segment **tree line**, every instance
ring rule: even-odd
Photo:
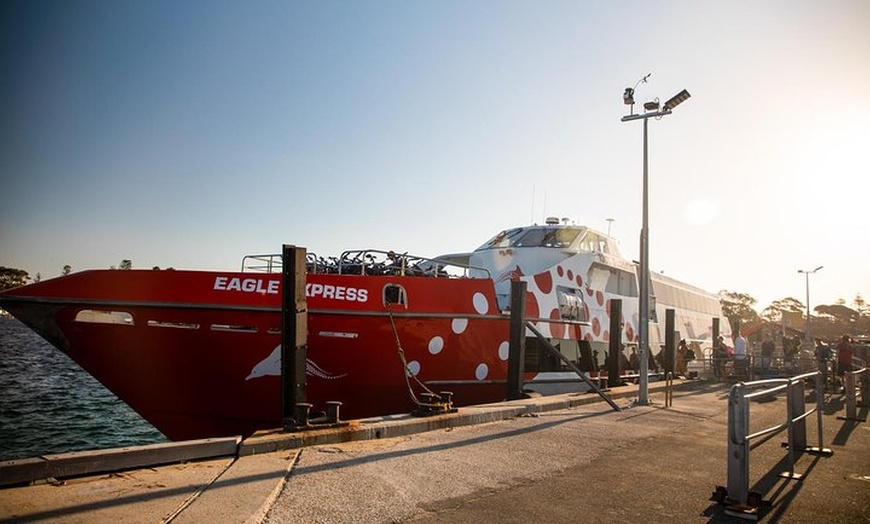
[[[16,268],[11,268],[0,266],[0,291],[25,285],[29,282],[35,283],[41,281],[41,274],[37,272],[32,279],[27,271]],[[124,258],[118,266],[110,266],[111,269],[129,270],[133,268],[132,260]],[[71,265],[64,265],[59,276],[68,276],[72,271]]]
[[[763,322],[774,324],[787,325],[799,331],[805,331],[807,316],[807,306],[799,300],[791,297],[775,301],[759,312],[755,309],[757,302],[750,294],[728,291],[721,291],[720,298],[723,315],[727,318],[733,331],[742,331]],[[845,334],[865,337],[870,336],[870,306],[859,292],[848,306],[844,299],[838,300],[836,304],[814,306],[810,314],[811,332],[813,337],[831,341]]]

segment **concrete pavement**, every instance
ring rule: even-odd
[[[727,387],[694,381],[675,391],[673,406],[665,409],[660,384],[650,384],[650,406],[631,406],[637,387],[629,385],[612,393],[624,410],[617,412],[591,394],[569,394],[459,410],[470,425],[429,422],[430,432],[409,432],[401,428],[419,428],[420,418],[360,422],[369,439],[335,442],[224,459],[137,470],[114,475],[69,480],[58,486],[48,484],[0,490],[0,522],[156,522],[342,523],[433,522],[740,522],[709,498],[717,486],[727,485]],[[823,424],[825,445],[835,452],[827,458],[800,453],[794,469],[805,474],[802,481],[782,479],[776,474],[788,468],[784,433],[757,445],[750,454],[750,484],[771,506],[761,512],[760,522],[870,522],[870,433],[867,423],[837,419],[845,413],[841,396],[827,398]],[[785,418],[785,400],[751,404],[752,427],[775,425]],[[249,451],[279,448],[280,435],[266,433],[245,441]],[[808,443],[817,442],[815,418],[808,425]]]

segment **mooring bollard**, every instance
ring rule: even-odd
[[[310,403],[301,402],[296,404],[296,426],[308,426],[310,423],[310,409],[314,406]]]
[[[340,422],[339,409],[343,402],[337,401],[327,401],[327,424],[335,424]]]
[[[441,403],[446,405],[448,407],[452,407],[452,399],[453,393],[449,391],[441,391],[440,393],[439,391],[440,399]]]

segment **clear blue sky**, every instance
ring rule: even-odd
[[[666,119],[650,122],[650,256],[652,269],[706,288],[748,293],[759,300],[759,309],[786,296],[805,301],[805,278],[796,271],[825,265],[810,281],[812,305],[870,295],[868,217],[870,125],[870,3],[865,0],[732,2],[647,1],[465,1],[277,2],[8,0],[0,4],[0,264],[54,278],[67,263],[75,270],[110,267],[127,258],[138,268],[236,269],[245,253],[279,252],[282,243],[294,243],[324,256],[364,246],[427,255],[473,250],[500,229],[558,215],[607,231],[609,219],[627,257],[637,259],[641,214],[642,124],[623,122],[622,90],[652,72],[636,93],[638,102],[688,89],[693,96]]]

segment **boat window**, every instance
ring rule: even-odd
[[[222,324],[211,324],[211,331],[237,332],[244,333],[256,333],[258,329],[254,326],[234,325]]]
[[[534,228],[519,228],[503,231],[483,245],[480,249],[502,249],[512,247],[543,247],[564,249],[569,248],[583,229],[575,227],[546,228],[542,227]]]
[[[166,328],[189,329],[199,329],[200,325],[196,323],[167,322],[154,320],[149,320],[146,324],[150,327],[162,327]]]
[[[580,242],[580,250],[588,252],[597,252],[609,254],[607,239],[597,234],[588,231],[587,233]]]
[[[559,372],[571,369],[557,356],[544,347],[544,343],[536,337],[526,337],[525,350],[524,368],[526,372]],[[576,363],[580,363],[580,349],[577,341],[569,339],[551,339],[550,342],[560,353],[570,360]]]
[[[583,306],[582,295],[581,291],[573,288],[569,288],[561,286],[557,286],[557,297],[559,306],[560,316],[563,320],[583,321],[586,320],[585,315],[585,309]]]
[[[386,284],[383,289],[383,303],[385,306],[393,304],[400,305],[407,309],[408,305],[408,300],[406,291],[403,286],[396,284]]]
[[[78,312],[74,320],[76,322],[121,325],[134,325],[133,315],[127,312],[113,311],[106,311],[85,309]]]
[[[608,278],[605,287],[605,292],[628,297],[633,297],[638,296],[636,281],[633,273],[617,268],[610,268]]]
[[[483,245],[480,249],[497,249],[511,247],[515,239],[523,232],[523,228],[515,228],[510,230],[502,231]]]
[[[571,245],[578,235],[581,230],[564,228],[556,229],[546,229],[540,228],[527,230],[524,234],[517,238],[513,245],[515,247],[530,247],[567,248]]]

